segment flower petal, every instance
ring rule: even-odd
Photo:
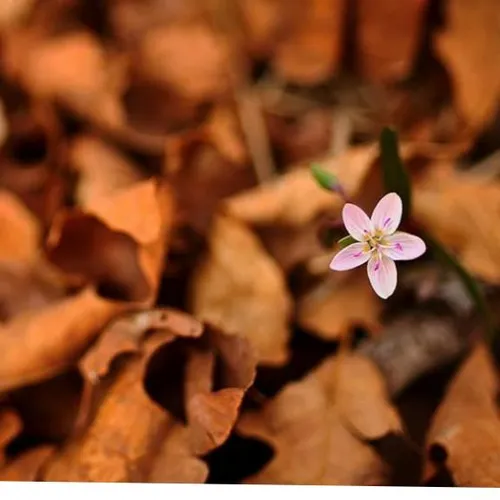
[[[382,254],[374,254],[372,258],[368,261],[367,270],[369,279],[372,286],[375,291],[381,298],[386,299],[393,294],[397,283],[397,271],[395,263],[390,259]]]
[[[330,263],[330,269],[340,271],[352,269],[365,263],[369,260],[371,253],[365,250],[366,246],[364,243],[353,243],[337,253]]]
[[[391,234],[395,232],[401,222],[402,214],[402,201],[398,194],[394,193],[388,193],[377,204],[372,214],[371,221],[375,229],[381,231],[385,234]]]
[[[359,241],[363,241],[365,234],[373,232],[373,226],[369,218],[363,210],[355,205],[350,203],[346,203],[343,208],[342,215],[343,221],[346,228],[350,235],[355,239]]]
[[[412,260],[417,258],[424,254],[426,250],[425,242],[420,238],[416,236],[403,232],[398,231],[392,235],[387,236],[384,238],[387,245],[381,248],[382,253],[393,260],[399,261],[404,260]]]

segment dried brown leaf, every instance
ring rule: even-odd
[[[480,343],[472,351],[454,377],[444,398],[433,417],[426,441],[428,452],[425,474],[427,478],[442,467],[447,467],[454,481],[458,486],[481,487],[500,487],[500,424],[496,402],[498,387],[498,375],[494,364],[486,347]]]
[[[78,202],[84,206],[92,204],[92,200],[112,195],[117,190],[126,188],[141,180],[142,176],[137,167],[133,164],[116,148],[96,137],[91,135],[81,135],[72,141],[68,154],[71,166],[78,173],[78,181],[76,197]]]
[[[236,195],[223,202],[224,209],[232,216],[250,225],[257,230],[265,246],[286,272],[295,266],[319,255],[323,255],[324,251],[318,238],[320,230],[324,227],[328,219],[332,220],[339,217],[344,201],[337,193],[329,192],[318,186],[311,173],[310,169],[300,166],[274,181]],[[355,195],[369,173],[377,152],[373,146],[351,148],[345,155],[318,161],[323,167],[336,175],[347,193],[351,196]]]
[[[59,283],[54,275],[48,273],[44,267],[43,270],[35,269],[31,266],[19,263],[8,262],[0,264],[0,321],[8,321],[23,312],[42,308],[63,297],[65,291],[61,283]]]
[[[50,458],[55,453],[55,446],[51,445],[42,445],[25,452],[8,463],[4,468],[0,468],[0,481],[11,481],[15,482],[26,481],[36,481],[40,479],[41,472],[44,466]]]
[[[8,1],[0,3],[0,28],[1,30],[10,28],[14,26],[24,19],[28,15],[36,0],[18,0],[16,1]]]
[[[173,196],[169,187],[164,183],[148,180],[114,192],[108,197],[89,200],[84,212],[74,210],[62,214],[55,220],[48,238],[47,251],[50,260],[66,272],[81,277],[95,283],[99,292],[107,296],[121,300],[145,301],[150,304],[154,301],[163,266],[169,238],[174,219],[174,208]]]
[[[33,263],[39,255],[39,246],[41,235],[41,230],[39,222],[36,218],[26,207],[16,195],[5,190],[0,190],[0,260],[29,264]]]
[[[330,276],[297,300],[297,321],[305,329],[325,339],[336,339],[349,335],[353,327],[360,326],[375,333],[380,327],[380,317],[382,310],[382,303],[373,291],[364,270],[356,270],[338,278]]]
[[[260,363],[280,365],[286,362],[288,355],[289,322],[292,304],[283,274],[271,257],[267,254],[255,235],[242,223],[230,217],[220,215],[214,221],[209,237],[209,251],[202,259],[194,273],[190,286],[190,308],[195,316],[217,326],[227,333],[240,335],[248,339],[256,350]]]
[[[349,430],[350,426],[366,438],[397,429],[399,423],[395,411],[389,404],[378,380],[379,375],[366,359],[346,358],[329,358],[302,380],[288,385],[260,410],[243,414],[236,429],[244,435],[261,439],[273,446],[276,456],[259,472],[245,482],[271,484],[355,485],[382,485],[387,483],[388,471],[382,460],[372,448]],[[366,417],[375,411],[375,425]],[[356,378],[352,384],[349,377],[356,373]],[[371,388],[375,389],[374,394],[369,394]],[[362,368],[361,373],[357,373],[358,368]],[[375,375],[376,381],[369,379]],[[361,387],[361,395],[356,393]],[[363,396],[370,396],[364,401]]]
[[[408,76],[412,70],[417,54],[420,49],[424,28],[427,0],[411,0],[403,2],[396,0],[382,0],[375,2],[368,0],[360,0],[356,6],[356,18],[357,48],[356,55],[358,70],[363,77],[374,82],[392,83]]]
[[[281,2],[281,15],[285,19],[280,31],[282,36],[278,42],[272,64],[278,74],[285,80],[302,85],[314,85],[324,82],[335,73],[341,63],[342,41],[345,23],[344,14],[348,4],[345,0],[315,0],[309,1]]]
[[[470,272],[489,281],[498,283],[500,279],[500,268],[497,256],[500,249],[500,236],[497,229],[500,210],[500,185],[496,182],[476,180],[463,176],[443,179],[439,182],[428,182],[416,186],[414,192],[414,216],[433,236],[450,250],[455,253],[462,263]],[[476,200],[482,200],[479,204]]]
[[[446,3],[445,12],[445,27],[435,35],[434,40],[435,51],[450,74],[454,91],[454,99],[457,108],[472,129],[481,130],[493,116],[497,109],[500,92],[500,72],[496,54],[500,48],[500,13],[495,1],[487,0],[451,0]]]
[[[136,61],[137,66],[136,70],[142,77],[166,87],[181,96],[200,103],[208,100],[212,100],[222,95],[228,88],[228,82],[226,74],[228,61],[227,49],[223,42],[204,22],[191,22],[166,25],[148,30],[141,39]]]
[[[79,437],[68,443],[49,465],[44,480],[54,480],[132,482],[204,482],[208,473],[206,465],[196,457],[222,444],[227,438],[236,418],[236,413],[246,390],[251,384],[255,375],[255,363],[246,341],[209,330],[203,330],[200,324],[194,330],[195,320],[171,310],[172,321],[159,321],[166,328],[150,336],[120,370],[100,405],[91,426]],[[169,408],[171,398],[179,389],[187,421],[177,418],[176,411],[169,413],[152,400],[144,388],[145,381],[149,391],[165,393],[161,403]],[[180,377],[171,378],[164,372],[178,363],[185,364],[185,381]],[[101,340],[95,349],[114,355],[105,347],[118,338],[112,328],[105,331],[104,336],[112,335],[109,342]],[[221,388],[214,387],[214,376],[210,369],[217,359],[220,364]],[[192,337],[175,340],[176,330]],[[180,386],[174,391],[172,385]]]
[[[245,222],[256,226],[280,224],[287,226],[301,226],[309,223],[316,217],[324,213],[340,213],[343,202],[340,196],[335,193],[330,193],[319,187],[308,168],[301,167],[293,170],[273,182],[239,194],[228,200],[224,205],[229,214]],[[373,146],[364,146],[350,149],[345,155],[318,161],[325,170],[329,170],[336,175],[346,192],[351,196],[355,194],[377,155],[377,149]]]
[[[397,411],[390,403],[390,398],[385,381],[379,369],[369,358],[358,354],[354,354],[347,356],[342,356],[339,360],[339,365],[337,374],[338,380],[336,391],[336,403],[343,422],[358,436],[365,440],[375,440],[391,433],[402,434],[403,428]]]
[[[18,316],[0,328],[0,345],[3,361],[0,367],[0,391],[7,391],[28,384],[40,381],[62,372],[77,360],[80,355],[97,336],[104,325],[115,315],[133,304],[112,302],[99,298],[88,288],[75,295],[54,303],[40,310],[29,311]]]

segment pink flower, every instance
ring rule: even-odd
[[[412,260],[421,256],[426,250],[426,245],[421,238],[404,232],[396,231],[401,221],[402,213],[402,200],[396,193],[389,193],[380,200],[374,210],[370,219],[362,209],[353,204],[348,203],[344,205],[342,213],[343,222],[348,232],[357,242],[350,245],[338,252],[331,262],[330,267],[333,270],[341,271],[355,268],[367,262],[367,271],[370,282],[374,290],[381,298],[386,299],[394,293],[397,282],[397,270],[394,261],[403,260]]]

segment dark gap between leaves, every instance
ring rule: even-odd
[[[243,437],[234,431],[224,444],[210,453],[203,457],[208,465],[210,471],[206,484],[239,484],[246,478],[255,474],[259,471],[274,457],[274,453],[273,449],[262,441],[257,439]]]
[[[32,130],[16,133],[11,137],[6,146],[6,154],[21,166],[28,167],[39,164],[45,160],[48,154],[48,139],[44,131],[40,128],[34,127]]]
[[[288,383],[299,380],[303,377],[323,361],[327,357],[333,354],[337,351],[339,345],[338,341],[326,341],[312,335],[298,327],[294,327],[290,344],[291,353],[291,357],[289,361],[285,366],[277,368],[271,367],[259,367],[257,371],[257,376],[254,385],[257,390],[264,395],[269,397],[273,396]]]
[[[185,409],[184,386],[184,372],[187,360],[187,350],[185,345],[178,340],[176,340],[159,348],[152,356],[147,367],[144,379],[144,387],[147,394],[153,401],[169,412],[177,419],[186,424],[187,420]]]

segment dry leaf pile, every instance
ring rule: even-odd
[[[499,343],[485,344],[481,323],[459,281],[429,256],[400,267],[398,290],[388,302],[377,298],[363,269],[334,274],[327,268],[344,230],[339,221],[344,199],[317,186],[308,168],[312,161],[336,174],[349,198],[369,210],[383,193],[377,140],[382,126],[396,126],[401,139],[401,153],[412,179],[414,219],[445,247],[480,281],[494,310],[498,309],[500,278],[500,154],[498,105],[500,100],[500,12],[492,0],[360,0],[354,3],[347,0],[188,0],[21,0],[0,5],[0,481],[44,481],[493,486],[500,486],[500,424],[497,400]]]

